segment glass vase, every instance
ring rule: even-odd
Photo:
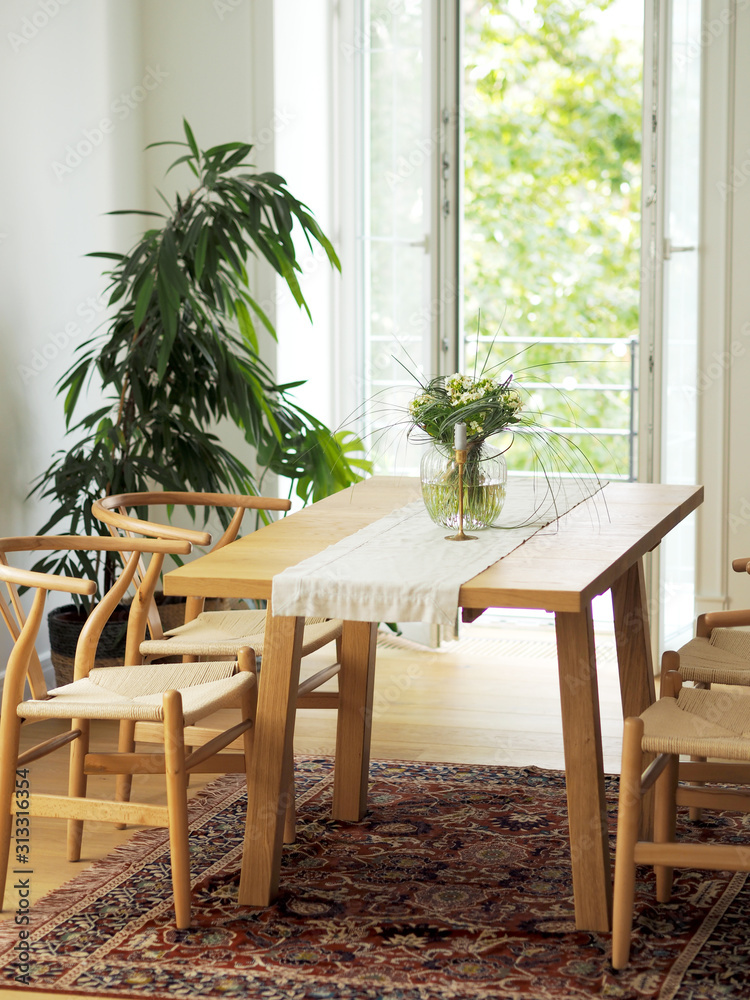
[[[503,454],[486,442],[469,444],[463,479],[464,530],[474,530],[488,527],[496,521],[502,510],[506,495],[507,467]],[[458,468],[453,447],[433,440],[423,455],[420,468],[422,495],[428,514],[435,523],[445,527],[457,529],[459,525],[458,480]]]

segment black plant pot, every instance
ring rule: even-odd
[[[72,603],[50,611],[48,617],[51,659],[54,667],[56,682],[58,686],[72,682],[75,653],[79,636],[87,617],[85,613]],[[128,607],[121,605],[114,613],[104,628],[97,647],[96,666],[109,666],[122,664],[124,660],[126,640]]]

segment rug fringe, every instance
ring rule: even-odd
[[[743,889],[750,873],[746,872],[736,872],[719,900],[711,909],[700,927],[693,936],[673,965],[663,983],[657,1000],[673,1000],[684,979],[685,974],[700,951],[708,941],[729,907]]]

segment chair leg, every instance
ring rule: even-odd
[[[697,823],[701,821],[703,812],[702,807],[698,806],[690,806],[688,809],[688,818],[690,823]],[[707,759],[704,757],[690,756],[690,761],[702,762]],[[695,786],[698,787],[706,783],[697,781],[690,783]]]
[[[248,798],[249,802],[251,795],[251,782],[252,758],[255,740],[255,726],[257,714],[258,694],[257,661],[255,651],[247,647],[241,647],[237,654],[238,666],[241,671],[252,673],[255,678],[255,684],[249,691],[241,697],[240,706],[243,721],[250,719],[254,726],[243,734],[243,751]]]
[[[186,929],[190,923],[190,864],[188,831],[187,788],[184,746],[184,719],[180,692],[172,690],[165,693],[163,699],[164,717],[165,765],[171,864],[176,924],[178,929]]]
[[[8,871],[10,850],[13,831],[14,815],[12,811],[13,798],[16,787],[16,763],[18,755],[20,728],[20,720],[15,714],[11,715],[10,710],[6,709],[8,718],[0,720],[0,758],[4,765],[0,773],[0,912],[4,907],[4,894]]]
[[[700,806],[690,806],[688,809],[688,816],[691,823],[701,822],[703,811]],[[694,686],[697,688],[708,690],[711,688],[711,684],[707,682],[696,682]],[[706,760],[706,757],[691,756],[689,760],[693,761],[702,762]],[[690,783],[695,787],[700,787],[704,785],[704,782],[696,781]]]
[[[289,780],[286,793],[287,799],[283,837],[283,844],[293,844],[296,840],[296,814],[295,791],[294,773],[292,767],[292,773]]]
[[[90,720],[73,719],[71,723],[71,728],[81,730],[81,736],[71,744],[69,772],[68,795],[72,798],[85,798],[87,787],[87,776],[84,769],[85,757],[89,749]],[[83,820],[68,820],[67,827],[67,857],[70,862],[80,861],[83,829]]]
[[[295,784],[294,771],[294,762],[292,757],[290,768],[290,772],[285,783],[286,807],[283,834],[283,844],[293,844],[296,840],[296,822],[297,818],[296,809]],[[337,661],[340,662],[341,658],[341,635],[336,640]]]
[[[249,788],[252,757],[255,738],[255,724],[257,713],[258,694],[256,656],[254,651],[248,647],[243,647],[238,650],[238,663],[240,671],[251,673],[255,678],[255,683],[251,689],[242,695],[240,701],[241,721],[245,722],[249,720],[253,721],[253,727],[245,731],[243,735],[243,752],[245,768],[246,781]]]
[[[655,843],[670,843],[675,841],[676,817],[676,792],[678,783],[679,761],[677,756],[673,755],[664,771],[657,780],[655,791],[655,808],[654,839]],[[673,867],[659,865],[654,867],[656,878],[656,892],[657,900],[664,903],[670,901],[673,878]]]
[[[643,721],[632,717],[625,720],[619,797],[613,909],[612,964],[615,969],[624,968],[629,961],[635,889],[635,865],[634,854],[639,830],[641,807],[641,777]]]
[[[122,720],[119,725],[118,752],[135,752],[135,742],[134,738],[135,728],[135,722],[128,720]],[[123,802],[130,801],[132,785],[132,774],[122,774],[116,776],[116,791],[115,795],[116,801]],[[115,829],[126,829],[126,824],[117,822]]]
[[[662,695],[676,696],[676,693],[670,690],[670,684],[668,680],[668,675],[670,671],[674,671],[679,672],[680,664],[679,653],[670,650],[663,653],[661,663]],[[691,806],[689,809],[689,818],[690,822],[699,822],[702,815],[702,809],[699,807]],[[710,684],[705,684],[699,681],[695,686],[701,688],[710,688]],[[705,760],[706,759],[692,756],[691,761]],[[694,782],[695,786],[703,784],[702,782]],[[658,872],[657,874],[657,886],[658,884]]]

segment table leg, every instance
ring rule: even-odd
[[[339,675],[339,699],[332,817],[338,820],[357,823],[364,816],[367,806],[367,798],[376,644],[376,623],[344,621],[341,648],[341,669]]]
[[[293,740],[304,618],[269,616],[267,621],[258,695],[258,703],[252,760],[242,864],[238,901],[242,905],[265,906],[272,901],[278,889],[287,792],[293,768]]]
[[[655,699],[655,688],[649,627],[649,618],[643,564],[639,558],[616,582],[612,587],[613,610],[623,713],[623,718],[640,715]]]
[[[649,619],[643,563],[640,559],[621,575],[612,588],[614,618],[623,718],[639,715],[655,701],[655,686],[649,626]],[[644,796],[641,812],[641,838],[651,840],[653,823],[654,792],[653,787]],[[644,752],[642,756],[642,772],[656,756],[652,753]]]
[[[606,931],[610,929],[612,902],[611,866],[608,841],[599,704],[592,616],[590,604],[580,612],[556,613],[556,629],[566,774],[566,779],[576,926],[580,929]]]

